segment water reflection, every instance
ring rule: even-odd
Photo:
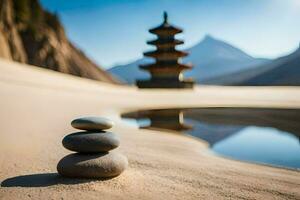
[[[149,120],[149,124],[143,125],[139,124],[141,128],[154,129],[162,129],[176,131],[184,131],[191,130],[192,126],[185,123],[184,122],[184,114],[183,110],[179,109],[164,109],[162,110],[151,110],[139,111],[130,113],[126,113],[122,115],[122,117],[127,118],[131,118],[136,119],[139,121],[143,121],[147,118]]]
[[[140,128],[161,129],[187,133],[207,141],[210,145],[212,150],[219,154],[231,157],[235,159],[257,162],[266,163],[276,165],[296,168],[300,168],[300,147],[299,143],[300,133],[300,110],[294,109],[267,109],[233,108],[198,108],[190,109],[185,109],[142,110],[123,114],[122,117],[135,119],[139,121],[146,119],[150,120],[149,125]]]

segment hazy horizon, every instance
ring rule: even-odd
[[[162,19],[162,13],[165,9],[169,13],[170,22],[184,29],[184,33],[178,37],[184,39],[185,43],[181,48],[186,48],[194,45],[203,39],[204,36],[208,34],[231,44],[251,55],[251,56],[265,58],[275,58],[289,53],[293,51],[299,46],[300,38],[300,0],[251,0],[247,1],[235,0],[201,0],[203,1],[191,0],[187,1],[181,0],[151,0],[140,1],[136,0],[117,0],[113,1],[97,0],[84,1],[84,0],[63,1],[59,0],[41,0],[42,5],[49,11],[58,13],[69,38],[92,59],[104,68],[108,68],[118,64],[128,63],[142,57],[142,53],[151,47],[146,45],[146,41],[154,37],[148,31],[148,29],[161,23]]]

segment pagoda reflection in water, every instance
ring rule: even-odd
[[[184,120],[184,113],[182,109],[158,109],[156,110],[144,110],[133,112],[126,113],[122,114],[123,119],[124,118],[131,118],[139,120],[148,119],[150,120],[150,124],[149,124],[145,126],[141,126],[140,128],[153,129],[161,129],[180,132],[185,131],[191,130],[193,128],[190,124],[186,124]]]

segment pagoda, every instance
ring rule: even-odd
[[[183,41],[175,39],[175,35],[182,32],[182,30],[169,24],[168,19],[167,13],[164,11],[164,19],[163,23],[159,26],[155,28],[149,30],[150,33],[157,35],[157,39],[148,42],[146,43],[157,47],[154,51],[146,52],[145,51],[144,56],[154,58],[155,62],[150,64],[142,65],[138,66],[143,70],[147,71],[151,74],[151,78],[147,80],[137,80],[137,86],[140,88],[192,88],[194,83],[192,79],[183,79],[182,71],[191,69],[193,67],[190,65],[179,63],[179,59],[188,55],[188,53],[182,51],[176,50],[175,46],[178,45],[183,44]]]

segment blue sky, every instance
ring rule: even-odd
[[[142,52],[150,48],[146,45],[146,41],[154,37],[147,30],[161,23],[162,19],[162,13],[165,9],[169,14],[169,21],[174,24],[184,29],[184,33],[179,37],[185,40],[184,49],[197,43],[207,34],[228,42],[247,52],[251,55],[257,57],[275,58],[289,53],[298,48],[300,40],[300,0],[40,0],[43,6],[50,11],[58,13],[62,22],[71,41],[102,67],[107,68],[117,64],[122,64],[130,62],[138,58],[142,57]]]

